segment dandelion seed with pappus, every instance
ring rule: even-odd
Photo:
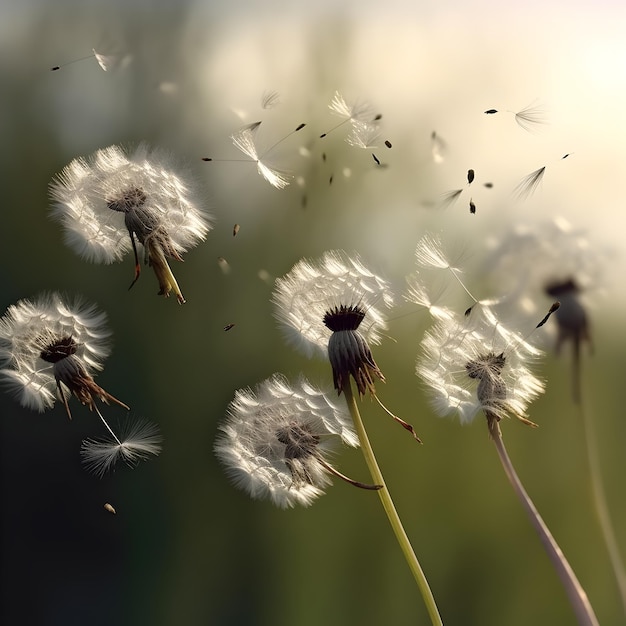
[[[281,170],[270,164],[268,156],[275,148],[293,134],[302,130],[307,124],[301,123],[292,131],[265,150],[261,152],[257,146],[256,133],[262,122],[258,121],[244,126],[231,136],[234,145],[250,159],[249,161],[238,159],[217,159],[210,157],[205,157],[201,160],[208,162],[224,162],[233,161],[255,163],[259,174],[270,184],[277,189],[283,189],[290,185],[293,176],[287,172]]]
[[[358,446],[358,439],[352,427],[349,413],[332,402],[324,392],[314,387],[303,377],[293,386],[282,375],[277,374],[257,385],[255,390],[243,389],[236,392],[234,400],[230,404],[215,445],[215,452],[235,484],[256,499],[267,498],[282,509],[296,505],[309,506],[331,482],[330,476],[336,476],[356,486],[371,489],[379,488],[351,480],[340,473],[331,465],[329,458],[339,443],[354,447]]]
[[[42,412],[53,407],[57,398],[62,402],[70,418],[69,400],[72,395],[91,410],[96,413],[113,439],[107,443],[108,461],[103,471],[113,466],[119,455],[110,451],[114,448],[123,447],[127,461],[136,458],[140,451],[141,456],[158,453],[151,440],[135,432],[132,438],[121,442],[100,412],[97,401],[107,404],[117,404],[128,411],[128,406],[106,391],[94,381],[93,374],[102,368],[102,362],[109,352],[108,341],[110,333],[106,327],[106,316],[80,300],[68,301],[56,293],[42,295],[33,301],[23,300],[9,307],[0,320],[0,378],[18,400],[22,406]],[[100,443],[100,457],[104,456],[104,444]],[[83,442],[83,449],[91,449],[89,442]],[[101,467],[93,467],[99,475]]]
[[[373,109],[368,103],[362,102],[356,102],[349,105],[341,94],[337,91],[334,95],[329,107],[332,113],[344,119],[338,124],[319,136],[323,138],[333,131],[349,122],[353,130],[347,140],[349,144],[357,147],[366,148],[378,139],[380,115],[374,113]]]
[[[142,144],[129,154],[116,145],[99,150],[87,159],[77,158],[64,168],[50,183],[50,193],[54,203],[51,215],[64,226],[66,243],[88,261],[106,263],[118,262],[132,249],[135,259],[135,275],[130,287],[138,280],[141,271],[137,243],[143,247],[146,264],[153,268],[160,286],[159,295],[167,296],[173,291],[179,303],[184,303],[185,299],[169,266],[168,259],[182,260],[182,254],[205,238],[211,228],[211,217],[201,206],[199,196],[191,179],[186,173],[178,171],[171,156],[164,152]]]

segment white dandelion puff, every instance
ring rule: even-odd
[[[275,315],[288,340],[310,358],[315,353],[321,356],[327,356],[328,344],[332,332],[325,323],[325,316],[333,310],[348,309],[359,309],[363,315],[360,331],[368,343],[378,344],[386,327],[384,309],[393,306],[393,297],[389,283],[369,270],[357,256],[352,257],[341,251],[329,251],[317,262],[305,259],[300,260],[285,276],[277,279],[272,299],[275,309]]]
[[[256,386],[256,390],[246,389],[238,390],[228,408],[226,417],[215,444],[215,452],[236,486],[244,490],[254,499],[267,498],[282,509],[298,505],[309,506],[331,482],[330,475],[339,475],[328,460],[339,442],[354,447],[359,445],[347,409],[335,405],[324,392],[316,388],[303,378],[293,386],[281,375],[276,374]]]
[[[65,242],[80,255],[91,262],[108,263],[119,261],[132,249],[135,257],[135,276],[131,286],[138,280],[141,271],[137,243],[144,247],[145,262],[153,268],[160,286],[159,294],[167,296],[173,290],[181,304],[185,301],[166,259],[182,260],[182,254],[205,238],[211,227],[211,218],[201,206],[198,193],[192,181],[186,173],[179,173],[175,168],[171,156],[160,150],[141,144],[129,155],[116,145],[99,150],[87,159],[76,158],[54,178],[50,185],[50,194],[53,201],[52,216],[61,223],[65,231]]]
[[[535,425],[526,418],[526,408],[544,389],[543,383],[533,374],[527,365],[542,353],[521,336],[503,325],[488,307],[484,307],[472,313],[470,317],[457,317],[438,320],[422,339],[422,352],[417,361],[416,373],[430,389],[434,409],[441,415],[456,413],[462,423],[470,422],[480,411],[499,420],[505,417],[516,417],[526,424]]]
[[[66,301],[57,293],[43,294],[34,300],[22,300],[10,306],[0,320],[0,376],[21,405],[41,412],[52,407],[57,398],[62,400],[68,412],[67,394],[73,394],[83,403],[93,408],[95,399],[125,405],[99,387],[93,380],[93,374],[102,368],[102,362],[108,356],[110,332],[106,326],[106,315],[78,298],[73,301]]]

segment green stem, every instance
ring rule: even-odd
[[[513,488],[538,535],[563,585],[578,622],[582,626],[600,626],[585,592],[560,548],[524,488],[514,468],[505,448],[497,418],[487,416],[489,430],[505,472]]]
[[[603,486],[597,444],[593,425],[582,405],[582,399],[579,398],[578,409],[582,419],[585,436],[586,447],[590,472],[592,494],[602,533],[609,555],[611,564],[616,578],[625,614],[626,614],[626,575],[618,544],[613,527]]]
[[[383,486],[377,491],[379,495],[384,509],[403,554],[416,581],[423,598],[433,626],[444,626],[427,580],[411,545],[395,507],[380,470],[360,415],[350,382],[342,387],[350,413],[353,419],[363,453],[374,483]]]

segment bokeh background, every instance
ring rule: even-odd
[[[339,483],[309,509],[279,511],[266,502],[253,502],[229,484],[211,451],[216,430],[235,389],[255,384],[277,371],[330,386],[329,365],[304,359],[286,345],[272,317],[271,284],[300,258],[336,248],[359,252],[370,266],[396,284],[399,302],[418,238],[429,229],[466,250],[471,288],[488,291],[483,259],[489,242],[499,241],[510,226],[562,215],[588,234],[589,252],[605,263],[589,300],[595,347],[584,368],[585,405],[594,418],[606,493],[622,552],[626,552],[624,378],[623,197],[626,93],[626,6],[616,2],[460,2],[207,1],[161,2],[6,0],[0,5],[0,168],[3,190],[0,309],[49,289],[82,295],[108,312],[115,348],[97,382],[160,426],[165,440],[161,456],[132,470],[122,468],[100,481],[80,469],[80,440],[101,433],[94,416],[76,406],[71,423],[61,406],[39,416],[1,394],[2,624],[89,625],[109,624],[202,625],[426,624],[429,620],[376,497]],[[413,370],[427,316],[404,304],[390,322],[390,336],[374,355],[389,381],[378,392],[389,408],[414,424],[426,445],[419,447],[372,403],[363,403],[364,419],[396,503],[447,625],[571,624],[573,618],[557,578],[505,479],[481,418],[468,426],[434,416]],[[60,228],[49,219],[48,182],[69,160],[112,144],[134,145],[142,140],[164,148],[189,162],[215,219],[215,230],[174,269],[188,302],[183,306],[155,297],[156,281],[148,270],[131,292],[132,260],[110,266],[86,264],[64,245]],[[568,355],[556,359],[549,351],[539,370],[548,383],[546,394],[530,408],[536,431],[512,422],[504,425],[504,438],[523,482],[570,561],[605,626],[626,621],[592,504],[582,424],[570,400]],[[201,161],[201,157],[241,159],[229,138],[242,124],[262,120],[259,142],[269,147],[301,123],[308,125],[267,155],[300,178],[282,192],[270,187],[249,163]],[[377,167],[371,152],[347,146],[345,127],[318,138],[339,121],[327,108],[336,90],[350,101],[367,101],[382,114],[382,136],[394,145],[373,150],[385,167]],[[516,125],[513,112],[535,101],[546,109],[549,121],[528,132]],[[469,167],[478,172],[472,195],[478,213],[470,215],[466,190],[455,206],[441,208],[442,193],[464,186]],[[544,165],[547,173],[536,192],[522,201],[511,192],[525,175]],[[343,472],[364,479],[366,470],[358,451],[347,451],[338,461]],[[94,49],[115,58],[117,67],[104,73],[93,57],[64,66]],[[432,131],[446,142],[443,162],[432,160]],[[281,102],[263,110],[261,95],[276,90]],[[117,508],[116,516],[103,510],[105,501]]]

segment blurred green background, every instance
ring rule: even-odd
[[[427,616],[376,496],[337,483],[309,509],[282,511],[249,499],[230,485],[211,452],[216,429],[236,389],[254,385],[277,371],[330,387],[329,365],[304,359],[285,344],[271,314],[271,278],[285,274],[298,259],[335,248],[359,252],[370,266],[396,284],[399,302],[418,238],[429,228],[462,243],[479,260],[485,244],[514,222],[564,214],[574,224],[589,227],[607,249],[619,250],[624,218],[619,212],[624,123],[617,115],[624,100],[623,8],[610,4],[532,3],[517,7],[480,2],[303,3],[255,2],[9,2],[0,6],[0,169],[3,181],[0,309],[47,289],[83,295],[108,313],[115,346],[97,382],[161,428],[165,447],[159,458],[98,480],[80,469],[80,440],[102,433],[94,415],[76,406],[71,423],[60,405],[42,415],[23,410],[6,394],[1,395],[2,624],[89,625],[109,624],[202,625],[427,624]],[[427,316],[404,304],[375,356],[388,381],[378,394],[393,411],[413,423],[425,443],[420,448],[373,403],[363,402],[364,419],[400,514],[447,625],[572,624],[573,618],[561,587],[504,476],[481,417],[468,427],[433,415],[413,368]],[[115,143],[133,146],[142,140],[167,149],[190,162],[217,223],[206,241],[173,268],[188,302],[183,306],[158,298],[155,277],[147,270],[131,292],[132,260],[110,266],[86,264],[63,244],[60,228],[49,219],[48,182],[69,160]],[[537,431],[510,421],[502,426],[509,452],[528,491],[570,561],[604,626],[624,623],[623,611],[592,504],[582,424],[570,400],[568,360],[547,356],[540,369],[548,390],[530,409]],[[586,406],[594,417],[607,498],[622,551],[626,553],[624,487],[626,425],[618,391],[624,380],[623,294],[620,290],[623,262],[616,253],[607,271],[604,303],[593,309],[594,353],[584,370]],[[383,114],[383,137],[394,145],[374,151],[386,167],[377,167],[370,152],[349,147],[340,128],[321,142],[318,135],[337,123],[326,108],[336,89],[349,100],[365,99]],[[270,153],[277,165],[304,179],[282,191],[273,189],[246,163],[202,163],[201,157],[240,159],[228,137],[242,124],[263,119],[258,139],[268,147],[304,121],[308,126]],[[476,191],[477,215],[470,217],[465,198],[446,210],[434,207],[440,193],[463,186],[469,166],[496,186]],[[539,134],[525,133],[505,110],[518,110],[538,97],[557,114]],[[547,164],[545,183],[525,204],[514,200],[510,192],[520,178]],[[92,48],[130,61],[105,74],[92,58],[49,72],[49,68],[89,54]],[[342,472],[366,481],[366,469],[358,451],[346,451],[336,460]],[[430,137],[434,129],[447,141],[446,161],[432,163]],[[281,105],[263,111],[261,93],[277,90]],[[494,106],[504,112],[491,120],[481,112]],[[469,273],[467,282],[480,291],[481,277]],[[220,270],[218,256],[227,259],[231,272]],[[105,501],[117,508],[116,516],[103,510]]]

